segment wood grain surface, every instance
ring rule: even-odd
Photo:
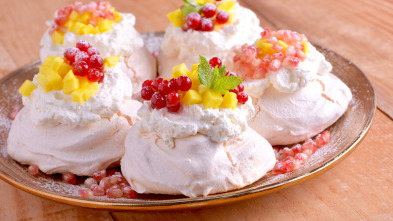
[[[260,17],[262,27],[272,27],[272,29],[289,29],[306,34],[311,41],[334,51],[350,60],[362,70],[371,81],[376,91],[378,108],[375,119],[366,137],[354,152],[345,160],[326,173],[309,181],[297,185],[265,196],[222,206],[183,211],[161,212],[121,212],[89,209],[63,204],[31,195],[0,180],[0,220],[186,220],[341,220],[393,220],[393,149],[389,145],[393,137],[393,86],[393,77],[392,73],[393,65],[393,2],[386,0],[329,0],[285,0],[267,1],[241,0],[241,4],[252,9]],[[51,19],[57,9],[73,2],[66,0],[16,0],[12,1],[0,0],[0,77],[39,58],[39,41],[46,28],[45,21]],[[169,12],[182,5],[181,0],[158,1],[154,0],[114,0],[110,2],[120,11],[133,13],[137,18],[136,29],[141,32],[163,31],[169,23],[165,16]]]

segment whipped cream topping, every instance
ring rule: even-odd
[[[260,37],[260,33],[263,29],[259,27],[259,21],[255,14],[250,10],[242,7],[237,3],[233,10],[234,17],[233,19],[233,23],[225,25],[223,29],[218,31],[204,32],[192,30],[185,32],[179,27],[177,28],[170,24],[166,30],[161,46],[161,52],[159,56],[159,74],[165,77],[170,77],[171,71],[173,67],[184,62],[190,69],[192,64],[199,62],[199,55],[203,56],[209,59],[215,56],[220,57],[225,64],[225,60],[230,59],[231,48],[235,46],[240,46],[244,44],[252,44]]]
[[[140,130],[148,132],[156,132],[165,142],[170,148],[173,148],[175,144],[172,138],[183,138],[198,134],[199,133],[205,135],[215,142],[220,143],[226,142],[231,138],[236,137],[246,130],[248,121],[254,116],[255,111],[250,98],[247,103],[242,105],[239,105],[233,110],[229,108],[224,108],[214,109],[210,108],[204,110],[202,104],[190,105],[182,105],[179,111],[175,113],[171,113],[165,108],[158,110],[151,108],[151,102],[145,101],[144,105],[138,111],[138,115],[142,118],[137,124]]]
[[[82,104],[76,102],[72,102],[72,96],[69,94],[64,94],[62,90],[53,90],[49,92],[44,92],[41,88],[36,80],[37,75],[35,76],[33,81],[38,87],[33,91],[29,97],[23,97],[23,103],[25,107],[30,110],[30,119],[36,126],[43,125],[53,126],[61,124],[67,125],[71,127],[81,126],[98,121],[103,118],[110,118],[119,111],[125,99],[130,99],[132,95],[132,86],[131,81],[124,73],[123,71],[125,63],[120,62],[115,66],[110,68],[106,71],[104,81],[99,84],[99,88],[94,96]]]
[[[141,193],[180,194],[190,197],[204,196],[215,193],[227,191],[240,188],[250,184],[258,180],[274,167],[276,159],[272,147],[264,138],[248,127],[241,135],[230,139],[227,143],[218,143],[214,142],[208,137],[201,134],[197,134],[183,138],[176,138],[174,141],[176,147],[172,149],[167,148],[167,145],[156,132],[145,132],[140,130],[136,127],[132,127],[125,140],[125,153],[121,161],[121,169],[124,176],[136,192]]]
[[[267,88],[263,95],[258,98],[255,106],[257,114],[253,120],[249,122],[250,126],[269,141],[273,145],[285,145],[299,142],[311,137],[321,132],[326,128],[334,123],[338,118],[344,114],[352,97],[351,91],[342,81],[332,74],[327,74],[323,75],[319,75],[306,86],[292,93],[284,93],[273,87]]]
[[[305,60],[299,63],[297,67],[285,66],[281,66],[279,70],[274,72],[270,71],[267,73],[266,78],[254,80],[250,80],[243,82],[246,90],[251,96],[255,97],[259,97],[265,92],[263,91],[271,85],[279,91],[285,93],[292,93],[301,89],[305,87],[309,83],[317,77],[317,75],[324,75],[332,71],[332,65],[325,59],[324,55],[317,51],[315,47],[309,43],[308,43],[310,51],[307,56]]]
[[[99,170],[105,169],[109,166],[117,164],[124,153],[124,140],[130,127],[126,119],[117,115],[83,126],[78,126],[71,128],[63,124],[55,126],[37,125],[31,121],[31,109],[24,107],[18,114],[13,122],[9,135],[7,143],[8,154],[14,159],[23,164],[33,165],[37,165],[41,171],[49,174],[58,173],[70,172],[74,174],[83,176],[90,175]]]

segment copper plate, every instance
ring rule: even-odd
[[[16,91],[25,79],[31,79],[38,71],[39,61],[36,61],[17,70],[4,77],[0,82],[0,153],[0,177],[7,182],[16,187],[36,195],[61,202],[85,207],[120,210],[165,210],[203,207],[237,201],[259,196],[285,188],[313,178],[327,171],[350,154],[356,147],[366,134],[373,120],[376,107],[374,90],[366,76],[352,63],[336,53],[317,46],[318,50],[322,52],[332,64],[334,68],[333,72],[350,87],[353,94],[353,100],[345,114],[329,129],[332,135],[332,141],[327,145],[317,151],[310,160],[297,171],[287,174],[274,176],[269,174],[253,184],[238,190],[224,193],[211,195],[206,197],[190,198],[179,196],[144,194],[137,195],[137,199],[109,199],[105,197],[95,197],[91,199],[85,199],[78,196],[78,189],[84,188],[80,185],[70,185],[62,182],[58,176],[48,176],[41,173],[35,177],[29,174],[25,167],[16,162],[7,156],[6,143],[11,122],[8,117],[14,107],[22,107],[21,98]],[[162,33],[143,34],[149,51],[157,51],[162,37]]]

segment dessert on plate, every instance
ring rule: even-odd
[[[190,72],[184,63],[173,68],[172,79],[168,80],[160,78],[144,81],[141,93],[142,98],[146,100],[142,107],[138,110],[138,114],[141,118],[131,129],[128,133],[125,142],[125,153],[121,160],[121,169],[124,176],[136,192],[141,193],[172,194],[182,194],[189,197],[205,196],[211,194],[237,189],[250,184],[258,180],[274,167],[276,160],[272,147],[266,140],[247,125],[247,121],[254,115],[254,108],[252,102],[239,86],[242,80],[226,71],[219,58],[212,58],[209,63],[204,57],[200,57],[200,64],[194,64]]]
[[[181,8],[172,12],[167,15],[171,23],[166,29],[161,46],[161,51],[158,57],[159,69],[159,74],[163,77],[170,77],[171,73],[171,67],[184,62],[190,69],[192,64],[199,62],[199,55],[205,56],[209,59],[216,56],[222,58],[226,66],[231,53],[231,48],[235,46],[240,46],[244,44],[253,44],[259,37],[259,33],[263,30],[259,26],[259,21],[255,14],[250,10],[239,5],[236,0],[224,0],[220,1],[210,0],[183,0],[184,4]]]
[[[272,31],[267,27],[261,34],[261,38],[253,45],[247,45],[237,48],[233,59],[234,65],[234,70],[244,81],[245,90],[253,99],[257,114],[255,118],[250,122],[250,126],[269,141],[273,145],[286,145],[303,141],[321,132],[340,118],[345,112],[352,97],[350,89],[339,79],[331,73],[332,67],[322,54],[309,42],[305,36],[288,30]]]
[[[76,2],[59,10],[55,14],[55,19],[46,23],[50,28],[45,32],[41,40],[41,62],[48,56],[61,56],[65,49],[72,47],[80,40],[86,40],[93,46],[98,49],[103,57],[120,56],[119,62],[125,63],[124,70],[129,76],[135,89],[140,85],[146,79],[151,79],[155,77],[157,73],[155,59],[145,47],[142,37],[134,28],[135,22],[135,16],[129,13],[119,13],[108,2],[100,1],[96,2],[91,2],[85,5],[79,2]]]
[[[20,88],[19,93],[23,95],[23,102],[24,106],[16,116],[9,133],[7,149],[10,156],[17,161],[23,164],[34,165],[47,174],[60,173],[70,173],[78,175],[91,175],[96,171],[118,164],[120,159],[124,152],[123,143],[127,132],[133,123],[137,119],[135,110],[142,104],[131,99],[132,93],[132,86],[131,81],[123,71],[123,63],[118,62],[119,56],[102,58],[96,48],[91,46],[85,41],[79,41],[74,48],[70,48],[65,51],[64,56],[47,56],[32,81],[26,80]],[[121,113],[124,107],[134,106],[134,110],[129,110],[125,113]],[[82,55],[91,51],[87,57]]]

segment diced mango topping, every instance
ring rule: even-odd
[[[64,94],[69,94],[74,91],[78,89],[79,89],[79,78],[78,80],[71,69],[66,75],[63,80],[63,90]]]
[[[172,78],[177,78],[183,75],[184,75],[188,76],[190,73],[189,69],[187,67],[184,63],[181,64],[176,66],[172,68]]]
[[[229,11],[233,9],[236,4],[236,1],[221,1],[217,6],[217,10],[222,10]]]
[[[29,80],[25,80],[25,81],[22,85],[18,90],[19,93],[24,96],[30,96],[30,95],[34,89],[38,88],[37,87],[34,83]]]
[[[222,104],[221,102],[221,107],[226,108],[232,108],[230,109],[234,110],[238,102],[237,97],[238,96],[234,93],[232,92],[228,92],[224,95],[223,100]]]
[[[310,53],[309,45],[308,45],[307,41],[303,41],[301,42],[304,47],[303,50],[304,53]]]
[[[185,95],[184,95],[182,99],[182,103],[189,105],[198,104],[202,102],[202,97],[199,93],[198,91],[190,89],[190,91],[189,89]]]
[[[60,31],[54,31],[52,35],[52,38],[53,42],[57,43],[58,44],[63,44],[64,38],[64,33]]]
[[[183,21],[183,16],[181,10],[179,9],[176,10],[168,14],[167,15],[168,18],[172,23],[175,27],[182,27],[185,23],[184,19]]]
[[[284,48],[284,52],[288,47],[288,46],[284,41],[280,40],[279,39],[277,43],[283,47]]]
[[[81,104],[83,104],[86,100],[86,93],[87,89],[84,89],[83,88],[75,90],[71,93],[73,102],[77,102]]]
[[[200,81],[198,77],[197,76],[193,78],[191,78],[192,84],[191,89],[197,91],[199,90]]]
[[[202,102],[204,106],[204,109],[212,108],[214,109],[219,108],[223,100],[223,98],[220,92],[216,90],[210,89],[208,89],[203,93],[202,98],[203,96],[203,100]]]
[[[106,65],[108,67],[112,67],[116,65],[119,61],[120,56],[111,56],[113,57],[108,57],[104,59],[104,65]]]
[[[114,23],[115,22],[108,19],[104,19],[100,21],[99,20],[98,25],[100,32],[104,32],[108,31],[112,29],[112,26]]]
[[[201,83],[198,87],[198,90],[201,95],[203,95],[204,92],[209,89],[209,88],[202,84]]]
[[[263,52],[265,52],[262,54],[270,54],[270,55],[275,53],[276,52],[272,49],[273,45],[269,43],[261,43],[259,49]]]

